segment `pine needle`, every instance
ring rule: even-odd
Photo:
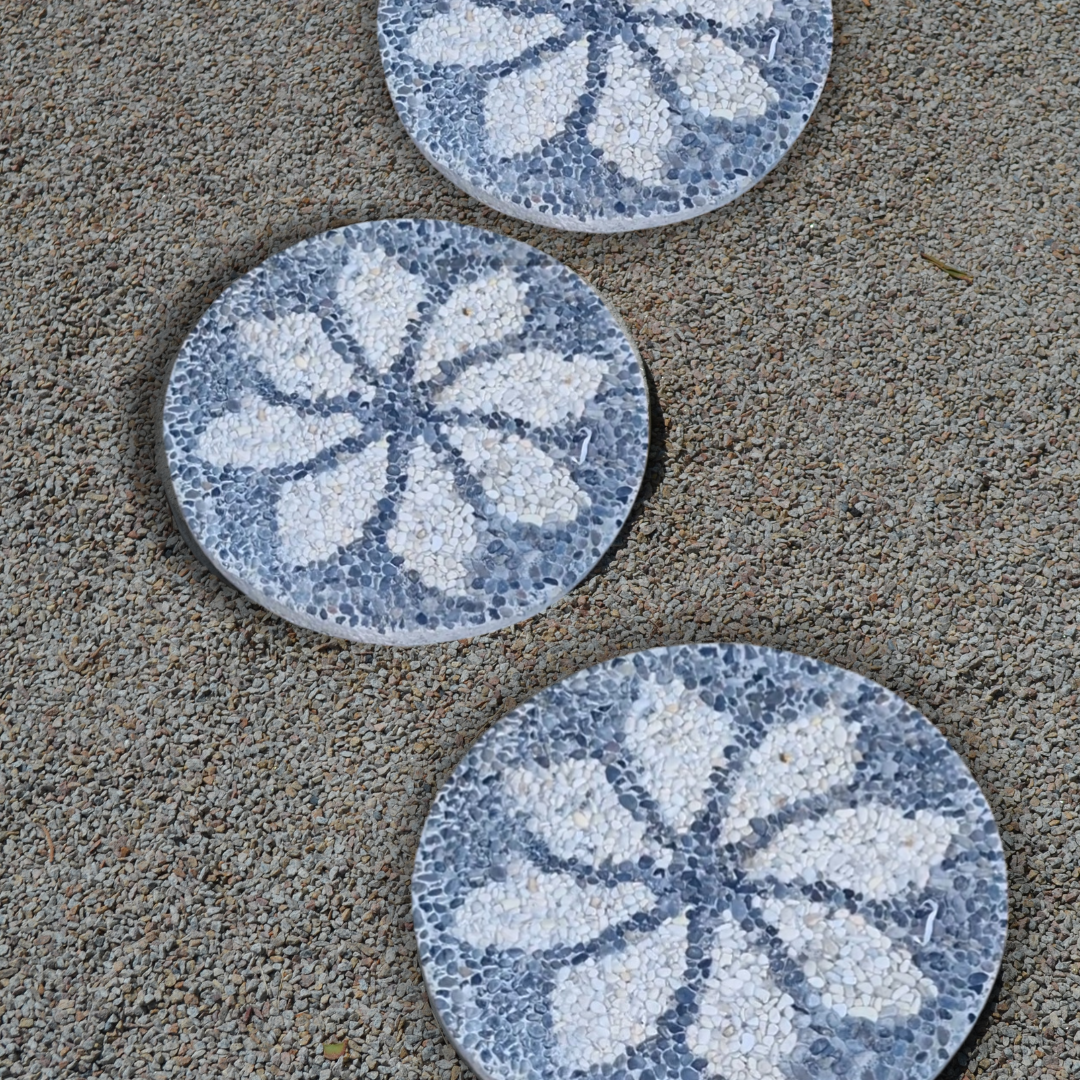
[[[922,258],[944,272],[952,278],[970,283],[974,280],[973,275],[966,271],[949,265],[934,256],[923,252],[919,252]]]

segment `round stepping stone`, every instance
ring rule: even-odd
[[[381,0],[378,21],[382,59],[391,96],[408,132],[431,163],[465,191],[504,213],[552,227],[589,232],[617,232],[680,222],[717,208],[745,192],[779,162],[806,125],[824,87],[833,47],[831,0],[587,0],[525,5],[499,0]]]
[[[964,1041],[986,1001],[1001,961],[1007,924],[1006,869],[992,811],[965,766],[934,727],[896,695],[857,675],[805,657],[745,645],[687,646],[646,651],[600,664],[546,689],[480,737],[437,796],[421,836],[413,878],[413,918],[430,1002],[449,1037],[472,1070],[486,1080],[565,1080],[573,1075],[651,1080],[851,1080],[931,1080]]]
[[[175,515],[189,542],[215,570],[258,603],[297,624],[354,640],[408,645],[463,638],[512,624],[545,609],[575,586],[602,556],[627,518],[643,476],[648,446],[648,393],[636,350],[610,311],[581,279],[543,253],[503,236],[446,222],[398,220],[346,226],[292,246],[237,281],[212,305],[184,344],[168,376],[161,427],[162,464]]]

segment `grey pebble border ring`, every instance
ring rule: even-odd
[[[545,609],[577,584],[599,560],[627,519],[644,474],[649,437],[648,392],[638,355],[620,323],[586,282],[538,250],[497,234],[444,221],[400,220],[351,225],[297,243],[238,280],[212,305],[183,346],[169,373],[162,407],[159,452],[170,500],[185,536],[208,564],[258,603],[300,625],[357,641],[406,645],[464,638],[509,625]]]
[[[378,21],[381,55],[391,97],[406,129],[429,161],[463,190],[502,212],[548,227],[591,232],[619,232],[681,222],[723,205],[749,189],[782,159],[807,123],[823,90],[832,56],[831,0],[542,0],[526,5],[506,0],[381,0]]]
[[[1007,924],[1007,880],[1002,846],[990,808],[963,762],[931,724],[895,694],[856,674],[801,656],[748,645],[686,645],[631,654],[582,671],[544,690],[481,736],[437,795],[421,836],[413,874],[413,917],[429,999],[451,1041],[483,1080],[565,1080],[572,1076],[626,1080],[933,1080],[964,1041],[991,992],[1002,958]]]

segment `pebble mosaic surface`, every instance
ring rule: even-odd
[[[899,697],[858,675],[797,655],[748,646],[682,646],[639,653],[597,665],[545,690],[481,737],[438,796],[423,831],[413,878],[414,922],[430,999],[447,1033],[478,1075],[496,1080],[590,1076],[642,1080],[803,1080],[831,1078],[927,1080],[937,1075],[967,1035],[989,994],[1003,953],[1007,914],[1005,862],[992,813],[965,766],[937,731]]]
[[[390,92],[403,122],[426,157],[456,184],[498,210],[536,223],[580,231],[616,232],[685,220],[723,205],[751,187],[783,157],[807,122],[823,89],[832,52],[831,0],[547,0],[527,5],[451,0],[382,0],[379,12],[380,47]]]
[[[410,644],[466,637],[514,623],[545,608],[574,586],[600,558],[626,519],[644,473],[648,440],[648,394],[635,349],[599,297],[576,275],[533,248],[489,232],[441,221],[390,221],[348,226],[290,247],[230,287],[211,307],[183,347],[171,371],[164,401],[161,441],[174,507],[200,551],[223,575],[260,603],[296,623],[355,640]]]

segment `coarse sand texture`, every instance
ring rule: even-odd
[[[0,0],[0,835],[0,1074],[18,1080],[470,1080],[429,1007],[418,961],[409,883],[422,827],[439,789],[487,729],[560,681],[612,658],[664,646],[738,641],[828,662],[887,688],[929,721],[977,781],[999,827],[1009,878],[1009,928],[1000,972],[981,1017],[940,1080],[1071,1080],[1080,1075],[1080,816],[1080,576],[1080,175],[1076,5],[1068,0],[836,1],[830,73],[812,117],[781,162],[733,203],[681,224],[614,235],[554,230],[497,213],[441,176],[409,137],[386,87],[374,0],[138,0]],[[526,243],[597,291],[641,354],[652,404],[645,478],[622,531],[581,583],[530,619],[464,640],[402,648],[352,641],[282,619],[204,567],[175,524],[156,459],[162,387],[185,342],[229,289],[297,245],[358,222],[448,220]],[[320,341],[310,320],[292,311],[294,332],[311,340],[314,369],[333,387],[355,387]],[[921,978],[927,907],[902,942]],[[574,421],[563,464],[576,473],[587,424]],[[294,365],[278,399],[299,399],[303,371]],[[784,950],[746,974],[775,981]],[[919,252],[971,273],[974,283],[949,278]],[[537,62],[573,42],[556,36],[533,47]],[[328,535],[343,539],[356,523],[335,510]],[[763,32],[751,52],[767,58],[773,34]],[[332,1063],[322,1048],[345,1040],[344,1058]],[[452,427],[472,432],[487,406]],[[295,554],[318,553],[298,531]]]

